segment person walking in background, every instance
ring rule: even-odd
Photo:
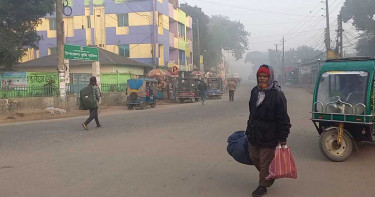
[[[236,86],[237,88],[235,81],[234,83],[234,79],[233,79],[228,83],[229,95],[229,101],[234,101],[234,93],[236,89]]]
[[[206,97],[206,93],[208,88],[207,84],[203,81],[203,78],[198,84],[197,88],[199,91],[202,103],[203,106],[204,104],[204,102]]]
[[[250,115],[247,124],[246,134],[248,138],[249,144],[248,150],[250,158],[259,172],[259,184],[255,191],[252,194],[253,197],[259,197],[265,195],[267,192],[267,187],[270,187],[274,183],[274,179],[266,180],[266,178],[269,174],[269,167],[275,155],[275,151],[277,144],[286,145],[287,138],[290,132],[291,125],[289,116],[287,112],[287,101],[284,94],[281,90],[276,81],[274,81],[274,74],[271,66],[265,65],[261,65],[257,72],[257,79],[258,85],[252,89],[249,104]]]
[[[100,96],[101,96],[100,90],[97,84],[97,81],[95,76],[94,76],[90,78],[90,82],[88,86],[88,88],[92,90],[92,94],[94,101],[94,105],[89,108],[90,112],[89,117],[83,124],[82,122],[82,127],[86,130],[88,130],[87,124],[88,125],[94,118],[97,126],[97,127],[101,127],[102,126],[99,121],[98,116],[98,104],[100,100]]]

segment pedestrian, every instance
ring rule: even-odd
[[[89,109],[90,111],[89,117],[83,124],[82,122],[82,127],[86,130],[88,130],[87,124],[88,125],[94,118],[97,126],[97,127],[101,127],[102,126],[99,122],[98,115],[98,104],[100,100],[100,96],[101,96],[100,90],[97,84],[97,81],[95,76],[94,76],[90,78],[90,82],[88,86],[91,87],[93,96],[95,103],[95,105]]]
[[[199,91],[201,99],[202,105],[204,105],[205,97],[206,99],[206,94],[208,87],[204,80],[200,80],[200,81],[197,86],[197,88]]]
[[[235,82],[234,79],[231,79],[229,83],[228,82],[229,94],[229,99],[230,101],[234,101],[234,93],[236,89],[236,87],[237,87]]]
[[[272,67],[267,65],[261,65],[256,73],[258,85],[252,89],[249,104],[250,115],[247,125],[246,133],[249,143],[249,155],[252,161],[259,172],[259,184],[255,191],[253,191],[252,196],[257,197],[264,196],[267,192],[267,187],[270,187],[274,183],[274,179],[266,180],[266,178],[269,174],[269,167],[274,157],[275,149],[278,144],[282,145],[286,145],[288,134],[289,136],[291,124],[289,116],[287,112],[287,101],[284,94],[281,90],[276,81],[274,81],[274,75]]]

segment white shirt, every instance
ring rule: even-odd
[[[262,103],[265,97],[265,91],[259,91],[258,96],[258,97],[256,104],[257,108],[261,102]]]

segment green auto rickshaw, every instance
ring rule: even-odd
[[[371,58],[357,57],[342,59],[328,60],[320,69],[315,87],[312,106],[312,120],[320,136],[320,141],[319,145],[322,152],[328,159],[339,162],[347,159],[354,149],[358,149],[358,143],[363,142],[374,142],[375,138],[374,133],[374,124],[375,104],[374,93],[375,89],[374,82],[375,59]]]

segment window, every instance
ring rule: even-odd
[[[179,65],[181,65],[185,66],[185,51],[181,50],[179,50]]]
[[[49,47],[51,48],[47,48],[49,49],[49,53],[50,55],[57,54],[57,47]]]
[[[130,57],[130,52],[129,45],[120,45],[118,46],[119,48],[119,55],[125,57]]]
[[[317,95],[317,100],[320,104],[320,106],[315,106],[315,111],[320,111],[327,110],[326,113],[343,113],[342,111],[343,109],[345,113],[349,114],[353,113],[354,107],[359,103],[365,104],[365,96],[368,77],[368,73],[364,71],[329,71],[322,74],[320,78],[319,83]],[[329,103],[336,102],[340,103],[339,101],[346,103],[348,103],[353,106],[351,107],[340,108],[340,106],[336,104],[332,104],[325,107]]]
[[[185,40],[185,25],[181,23],[178,23],[178,33],[180,38],[184,38]]]
[[[50,18],[49,21],[49,29],[52,30],[56,30],[56,18]]]
[[[117,14],[118,20],[118,27],[123,27],[128,26],[128,14],[126,13],[124,14]]]
[[[87,28],[91,28],[91,17],[89,16],[87,16]]]

